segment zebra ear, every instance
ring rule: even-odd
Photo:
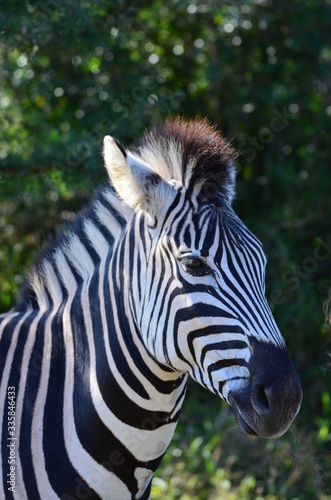
[[[174,195],[174,188],[166,181],[154,171],[129,152],[128,154],[111,136],[105,136],[103,144],[103,155],[106,167],[111,181],[117,193],[124,203],[136,209],[140,209],[152,216],[155,217],[163,200],[167,200],[172,199]]]

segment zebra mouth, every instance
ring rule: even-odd
[[[253,436],[259,436],[259,435],[246,421],[241,414],[231,394],[230,394],[228,398],[229,403],[233,408],[236,420],[239,427],[247,434]]]
[[[244,419],[237,408],[234,406],[233,405],[236,420],[239,427],[247,434],[253,436],[259,436],[259,434],[255,431],[250,426]]]

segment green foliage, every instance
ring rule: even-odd
[[[153,488],[155,498],[296,498],[327,498],[331,490],[330,427],[330,374],[326,371],[329,330],[325,315],[331,325],[328,306],[322,307],[328,297],[331,277],[330,128],[331,103],[329,94],[331,50],[330,45],[331,6],[329,1],[252,0],[229,2],[190,0],[162,2],[88,1],[42,0],[38,2],[8,2],[2,6],[0,17],[0,70],[2,84],[0,90],[0,312],[14,305],[24,275],[38,250],[51,235],[91,198],[94,187],[107,181],[100,156],[103,135],[112,134],[127,145],[134,143],[145,128],[173,113],[192,117],[199,113],[217,123],[224,133],[241,152],[238,165],[238,193],[235,209],[244,221],[262,240],[268,257],[267,292],[275,317],[284,335],[303,384],[304,398],[300,419],[294,431],[277,442],[258,444],[240,440],[237,434],[224,423],[216,422],[220,402],[196,389],[190,392],[175,439]]]

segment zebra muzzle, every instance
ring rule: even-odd
[[[299,411],[302,399],[302,392],[299,380],[286,348],[279,348],[271,344],[262,344],[254,341],[253,354],[248,364],[250,377],[246,386],[238,391],[230,392],[228,399],[234,410],[238,425],[245,433],[266,438],[276,438],[285,433],[293,421]]]

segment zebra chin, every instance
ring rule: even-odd
[[[237,391],[230,391],[228,395],[228,401],[233,408],[238,425],[247,434],[267,438],[277,438],[284,434],[288,429],[299,411],[302,399],[302,392],[299,380],[289,356],[287,349],[278,347],[272,344],[253,342],[253,353],[248,365],[250,376],[245,386]]]

